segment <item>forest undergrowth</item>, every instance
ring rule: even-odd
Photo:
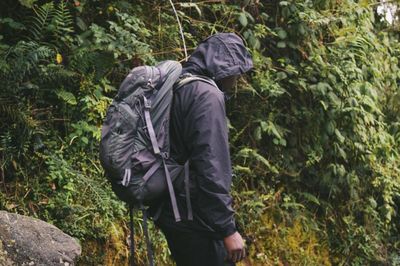
[[[246,239],[249,256],[244,265],[400,265],[400,163],[399,27],[398,20],[390,24],[376,11],[381,2],[369,0],[333,0],[265,1],[248,0],[244,1],[174,1],[181,22],[189,55],[202,39],[217,32],[236,32],[245,40],[255,64],[254,70],[240,80],[233,97],[227,104],[234,177],[232,191],[238,228]],[[0,209],[36,217],[51,223],[79,240],[83,249],[80,265],[125,265],[128,260],[128,217],[126,207],[114,196],[101,168],[98,157],[100,130],[106,111],[120,83],[131,68],[168,59],[184,61],[183,45],[175,15],[168,1],[80,0],[2,0],[0,8]],[[151,237],[155,251],[157,265],[172,265],[165,240],[160,232],[151,225]],[[138,265],[146,265],[146,250],[140,215],[135,218]]]

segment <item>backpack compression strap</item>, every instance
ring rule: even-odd
[[[166,179],[170,197],[171,201],[171,203],[175,219],[176,223],[177,222],[181,221],[181,219],[177,205],[176,198],[172,182],[169,171],[166,164],[165,160],[163,157],[164,172],[165,170]]]
[[[165,155],[160,153],[160,150],[158,144],[157,138],[151,119],[150,114],[151,104],[149,100],[143,95],[145,109],[144,110],[145,119],[146,125],[151,141],[154,154],[161,154],[162,160],[164,167],[165,174],[170,197],[175,219],[178,223],[181,219],[178,208],[175,194],[170,174],[165,161]],[[154,172],[161,164],[154,164],[148,171],[143,178],[146,181]]]
[[[150,116],[151,103],[143,94],[144,106],[144,111],[146,126],[149,134],[153,149],[155,155],[156,154],[160,154],[160,150],[159,148],[157,139],[156,134],[153,127]]]

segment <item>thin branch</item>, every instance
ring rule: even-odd
[[[170,3],[172,7],[176,17],[178,24],[181,36],[183,43],[184,50],[185,56],[185,61],[187,60],[188,56],[186,46],[186,44],[183,32],[182,26],[178,15],[174,5],[172,1],[173,0],[170,0]]]

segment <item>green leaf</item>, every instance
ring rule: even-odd
[[[281,41],[277,43],[277,47],[280,48],[285,48],[286,47],[286,43],[282,41]]]
[[[240,24],[244,27],[246,27],[248,24],[248,20],[246,14],[247,13],[242,12],[241,14],[240,12],[239,19],[238,17]]]
[[[87,30],[88,27],[87,26],[85,22],[79,17],[77,17],[76,20],[76,22],[79,28],[83,31]]]
[[[317,86],[317,90],[322,94],[326,94],[327,92],[331,90],[331,86],[328,83],[324,82],[318,82]]]
[[[267,13],[263,12],[262,12],[260,16],[265,20],[268,20],[270,17]]]
[[[32,8],[34,4],[37,0],[19,0],[20,4],[28,8]]]
[[[238,165],[234,165],[233,169],[234,169],[235,172],[241,172],[247,174],[251,174],[252,172],[250,168],[248,167]]]
[[[266,166],[268,170],[269,170],[273,173],[277,173],[279,172],[275,166],[271,165],[271,164],[266,158],[259,154],[256,150],[249,148],[243,148],[238,152],[238,156],[246,158],[250,158],[254,159],[259,162],[260,162]]]
[[[89,142],[88,138],[84,136],[82,136],[81,139],[83,143],[88,144]]]
[[[288,203],[284,203],[283,202],[282,207],[289,209],[289,208],[298,209],[303,209],[306,207],[303,205],[298,203],[290,202],[286,202]]]
[[[277,80],[280,81],[286,79],[288,77],[286,73],[287,72],[280,71],[278,73],[277,71],[276,77],[277,75]]]
[[[370,197],[369,200],[371,206],[374,210],[377,206],[377,203],[375,199],[372,197]]]
[[[347,155],[345,151],[338,145],[336,147],[338,154],[339,152],[340,157],[342,157],[346,162],[347,160]]]
[[[345,139],[345,138],[338,129],[335,129],[335,134],[337,137],[340,143],[344,143]]]
[[[320,205],[320,203],[319,199],[315,196],[309,193],[305,192],[301,193],[298,193],[302,196],[307,200],[310,202],[311,202],[317,205]]]
[[[329,109],[328,108],[327,104],[323,101],[321,100],[320,102],[322,106],[325,111]]]
[[[193,3],[180,3],[180,6],[184,8],[195,8],[197,12],[200,15],[198,16],[202,16],[202,14],[201,10],[198,5],[199,4]]]
[[[287,32],[285,30],[281,29],[280,28],[277,32],[278,37],[283,40],[287,38]]]
[[[15,21],[11,18],[0,18],[0,23],[7,24],[10,28],[19,30],[26,29],[26,27],[21,23]]]
[[[330,91],[329,93],[328,91],[328,97],[334,105],[339,106],[341,103],[341,101],[336,94]]]
[[[328,135],[332,135],[335,131],[335,123],[333,121],[329,121],[326,126],[326,130],[328,134]]]
[[[254,138],[259,141],[260,139],[261,141],[262,136],[261,127],[256,127],[255,131],[254,132]]]
[[[271,131],[279,140],[281,137],[281,136],[277,129],[276,129],[275,125],[271,123],[270,126]]]
[[[286,147],[287,143],[285,139],[281,138],[279,141],[279,144],[282,146]]]

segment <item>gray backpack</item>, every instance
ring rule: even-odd
[[[134,239],[133,216],[133,206],[139,206],[143,211],[143,225],[145,232],[150,265],[154,264],[147,228],[147,218],[144,206],[169,193],[175,220],[180,222],[181,218],[178,209],[174,189],[174,181],[183,176],[183,181],[185,194],[189,220],[193,220],[193,215],[190,201],[189,188],[189,161],[182,166],[169,157],[170,142],[169,137],[169,122],[173,91],[194,80],[200,80],[216,86],[213,80],[205,77],[186,74],[181,76],[182,68],[180,63],[175,61],[165,61],[155,66],[142,66],[134,68],[123,81],[116,96],[107,111],[106,117],[102,128],[100,146],[100,161],[111,184],[113,190],[120,199],[128,203],[130,207],[130,217],[131,239]],[[134,265],[134,246],[132,241],[131,246],[131,264]]]
[[[114,100],[108,109],[102,129],[100,147],[100,160],[106,174],[112,185],[113,190],[120,199],[132,205],[147,205],[169,192],[176,222],[181,220],[177,206],[173,184],[176,178],[183,176],[188,210],[188,219],[192,219],[192,213],[190,202],[188,179],[188,161],[182,166],[169,157],[169,124],[171,104],[174,90],[194,80],[202,80],[216,86],[212,80],[205,77],[187,75],[181,76],[182,68],[180,63],[175,61],[165,61],[155,66],[142,66],[134,68],[123,81]]]

